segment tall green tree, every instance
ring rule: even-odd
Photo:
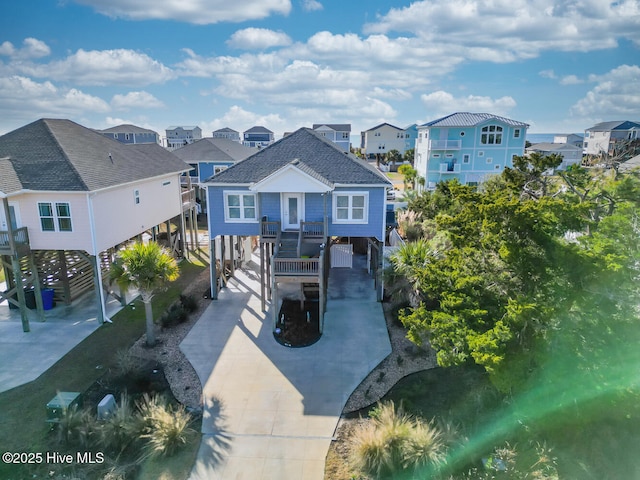
[[[113,265],[110,273],[111,277],[121,288],[126,289],[132,286],[138,289],[145,307],[146,327],[147,346],[155,346],[156,341],[151,301],[156,294],[165,289],[166,283],[176,280],[179,275],[179,268],[175,260],[168,251],[155,242],[136,243],[118,253],[118,260]]]
[[[617,179],[612,176],[595,179],[583,172],[569,172],[575,185],[567,187],[562,178],[547,175],[548,170],[559,159],[535,157],[529,164],[516,162],[514,167],[478,193],[454,181],[438,185],[435,191],[422,194],[408,204],[424,219],[434,219],[438,232],[447,234],[451,246],[437,258],[412,270],[408,280],[424,302],[407,310],[402,317],[410,338],[417,342],[427,339],[436,350],[439,363],[444,366],[473,362],[483,366],[502,391],[520,390],[553,349],[548,347],[561,331],[569,338],[586,338],[583,330],[589,326],[611,332],[610,319],[624,331],[627,319],[637,319],[639,274],[638,243],[638,214],[640,181],[633,176]],[[582,351],[592,351],[585,365],[604,352],[595,342],[589,350],[583,346]],[[581,351],[574,345],[576,356]],[[582,337],[574,335],[582,329]]]

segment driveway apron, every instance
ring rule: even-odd
[[[364,268],[365,259],[356,257],[353,269],[333,269],[330,273],[327,309],[323,336],[314,345],[302,348],[288,348],[277,343],[273,337],[270,312],[261,312],[259,277],[252,262],[247,269],[240,270],[208,308],[181,344],[181,348],[196,370],[203,385],[203,440],[190,478],[194,480],[276,479],[280,480],[323,479],[325,459],[342,410],[351,393],[373,368],[392,351],[381,306],[375,299],[373,281]]]

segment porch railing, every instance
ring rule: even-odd
[[[320,258],[279,258],[275,256],[273,258],[273,272],[276,276],[281,275],[310,276],[317,276],[319,273]]]
[[[27,227],[21,227],[13,230],[13,242],[16,248],[28,246],[29,244],[29,239]],[[11,244],[9,235],[9,231],[0,231],[0,254],[11,254],[15,253],[11,251]]]
[[[264,240],[278,240],[281,230],[281,223],[278,221],[270,221],[263,220],[261,223],[261,238]]]
[[[325,239],[324,222],[301,222],[300,230],[303,240],[320,240],[324,241]]]

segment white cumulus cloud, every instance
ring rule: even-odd
[[[165,105],[161,101],[149,93],[144,91],[136,91],[134,92],[130,92],[124,95],[120,94],[114,95],[111,101],[111,105],[114,109],[123,110],[153,108],[161,108]]]
[[[322,10],[323,6],[319,1],[315,0],[302,0],[302,6],[303,10],[308,11],[315,11]]]
[[[161,63],[145,54],[126,49],[104,50],[94,50],[88,51],[81,49],[63,59],[44,64],[16,65],[15,68],[25,75],[42,78],[49,78],[56,81],[71,81],[79,85],[95,85],[99,86],[112,85],[119,85],[138,86],[156,83],[163,83],[175,77],[173,71]]]
[[[454,0],[442,1],[425,0],[412,2],[409,6],[391,9],[384,15],[379,15],[376,21],[365,25],[364,31],[371,34],[395,32],[410,33],[430,43],[460,54],[469,59],[497,62],[508,62],[535,57],[545,50],[576,51],[588,51],[616,47],[619,38],[627,38],[638,44],[640,40],[640,2],[636,0],[621,0],[616,2],[576,0]]]
[[[48,45],[43,41],[31,37],[23,39],[23,48],[16,48],[11,42],[7,41],[0,44],[0,55],[11,57],[18,60],[23,60],[46,57],[46,56],[50,55],[51,51]]]
[[[254,28],[252,27],[236,31],[226,43],[231,47],[236,48],[249,50],[250,49],[266,49],[271,47],[286,46],[292,43],[291,37],[284,33],[262,28]]]
[[[282,15],[288,15],[291,10],[291,0],[245,0],[241,2],[224,0],[108,0],[74,0],[78,3],[90,6],[100,13],[115,18],[122,18],[134,20],[143,20],[154,19],[178,21],[201,25],[225,22],[241,22],[251,20],[263,19],[275,14]]]
[[[0,131],[4,126],[4,119],[10,119],[14,123],[18,121],[30,122],[39,118],[48,117],[60,117],[67,118],[76,117],[85,113],[96,113],[108,112],[110,108],[109,104],[100,98],[83,92],[76,88],[59,88],[49,81],[40,83],[18,75],[0,78],[0,109],[5,114],[0,121]]]
[[[637,87],[640,83],[640,67],[636,65],[622,65],[602,75],[591,75],[588,80],[596,84],[586,95],[571,107],[571,113],[574,117],[583,118],[586,124],[604,120],[628,120],[637,121],[640,110],[640,92]]]
[[[420,98],[427,111],[434,112],[432,116],[439,116],[457,111],[462,111],[482,113],[490,113],[500,115],[507,115],[509,111],[516,106],[516,102],[511,96],[504,96],[496,99],[486,96],[481,96],[469,95],[465,97],[455,97],[450,93],[440,90],[429,94],[423,94]]]

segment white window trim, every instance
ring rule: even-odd
[[[368,224],[369,199],[369,192],[365,191],[341,191],[332,193],[332,223],[337,224]],[[348,217],[350,218],[344,219],[337,219],[337,196],[349,196]],[[352,200],[354,196],[364,196],[363,219],[352,219]]]
[[[38,216],[40,223],[40,230],[44,233],[73,233],[73,220],[70,202],[60,201],[37,201],[38,211]],[[50,216],[42,216],[40,212],[40,204],[46,204],[51,207],[52,215]],[[51,218],[53,221],[53,230],[45,230],[42,225],[42,218]],[[69,216],[59,216],[57,210],[58,206],[63,204],[66,205],[69,211]],[[71,229],[67,230],[60,230],[60,219],[68,219],[69,219]]]
[[[242,190],[240,191],[223,191],[224,207],[224,213],[225,223],[258,223],[258,195],[247,190]],[[230,218],[228,200],[229,195],[240,195],[240,210],[241,218]],[[244,211],[243,196],[253,196],[254,200],[255,218],[244,218]]]
[[[138,205],[141,203],[140,194],[140,190],[138,189],[134,189],[133,193],[134,199],[134,205]]]

